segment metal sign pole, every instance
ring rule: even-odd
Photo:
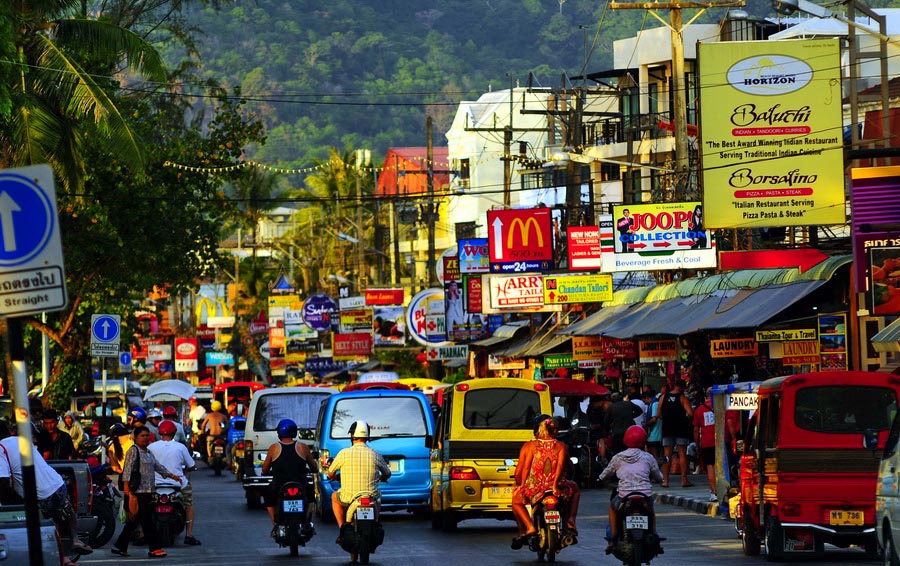
[[[40,518],[39,513],[33,451],[31,419],[27,394],[27,372],[21,319],[10,317],[7,321],[7,349],[13,374],[15,410],[18,432],[25,508],[29,563],[33,566],[44,566],[40,535]]]
[[[101,356],[101,385],[102,389],[101,398],[101,414],[104,418],[107,414],[107,371],[105,362],[106,358]]]

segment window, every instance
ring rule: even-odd
[[[427,427],[422,405],[418,399],[411,397],[360,397],[343,399],[335,404],[330,433],[331,439],[348,439],[350,426],[358,420],[365,420],[369,426],[370,438],[426,436]]]
[[[309,393],[301,394],[286,394],[271,394],[259,396],[256,407],[253,429],[257,431],[273,431],[277,429],[278,422],[283,419],[288,418],[295,421],[299,429],[314,429],[320,405],[329,395]]]
[[[806,387],[797,392],[794,419],[797,426],[806,430],[829,434],[862,434],[868,430],[881,431],[889,429],[897,412],[897,398],[894,390],[886,387],[842,385],[834,386]]]
[[[540,412],[540,400],[538,392],[519,389],[504,388],[470,390],[464,397],[463,414],[463,425],[469,429],[502,429],[529,430],[533,428],[533,420]]]

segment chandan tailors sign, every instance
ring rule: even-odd
[[[838,39],[747,42],[700,43],[699,48],[703,182],[704,186],[703,204],[708,228],[739,228],[782,227],[787,225],[840,224],[845,223],[842,123],[842,107],[839,44]]]

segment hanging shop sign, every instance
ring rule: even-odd
[[[373,338],[371,333],[334,333],[332,344],[332,357],[337,360],[342,359],[354,359],[363,356],[368,356],[372,354],[373,350]]]
[[[638,355],[640,363],[675,361],[678,357],[678,346],[676,340],[641,340],[638,344]]]
[[[572,354],[549,354],[543,356],[543,369],[546,371],[550,371],[563,368],[571,368],[578,367],[578,362]]]
[[[782,364],[791,366],[808,365],[816,365],[820,364],[819,344],[817,340],[810,340],[806,341],[790,341],[782,343]]]
[[[710,340],[710,347],[711,357],[718,358],[756,356],[758,352],[758,344],[754,338],[731,338],[727,339],[720,339]]]
[[[349,333],[360,331],[371,331],[373,328],[373,310],[362,308],[361,309],[345,310],[341,311],[339,315],[340,319],[340,328],[342,332]]]
[[[198,371],[198,340],[195,338],[175,338],[175,372],[194,372]]]
[[[825,39],[753,42],[701,42],[698,47],[701,122],[703,126],[701,153],[704,209],[707,213],[706,226],[716,228],[754,228],[845,223],[845,204],[840,46],[838,37]]]
[[[602,337],[603,351],[604,359],[637,359],[637,354],[636,345],[634,340],[627,340],[610,337]]]
[[[510,359],[498,357],[490,354],[488,356],[488,370],[520,370],[525,369],[526,363],[524,359]]]
[[[426,348],[426,360],[432,361],[464,360],[468,359],[468,345],[428,345]]]
[[[526,274],[528,275],[505,276],[490,276],[491,306],[498,309],[513,309],[533,307],[540,307],[544,306],[543,285],[543,276],[536,274]]]
[[[277,295],[273,294],[268,297],[268,306],[271,308],[276,307],[288,308],[292,306],[293,304],[302,302],[297,294]]]
[[[602,266],[602,256],[599,226],[569,226],[567,230],[568,264],[569,270],[599,270]]]
[[[459,269],[461,273],[465,274],[486,273],[490,271],[490,263],[487,238],[474,238],[472,239],[463,239],[458,241],[458,249]]]
[[[726,410],[755,411],[758,407],[758,403],[759,401],[757,393],[745,392],[747,393],[732,393],[727,396]]]
[[[464,275],[463,284],[464,282],[466,310],[470,313],[481,313],[483,301],[482,282],[481,276],[477,275]]]
[[[766,330],[756,331],[755,338],[757,342],[770,342],[799,341],[814,340],[818,338],[816,329],[781,329],[777,330]]]
[[[338,301],[339,308],[341,311],[348,310],[352,310],[361,309],[366,306],[366,301],[364,296],[351,296],[353,297],[339,298]]]
[[[388,288],[386,289],[366,289],[364,296],[366,305],[370,306],[379,305],[383,305],[387,306],[392,305],[403,305],[404,291],[402,288]]]
[[[598,336],[572,336],[572,346],[573,350],[572,355],[575,360],[599,360],[603,358],[604,353],[602,337]]]
[[[487,211],[489,260],[491,273],[499,273],[539,271],[549,271],[553,266],[553,246],[551,209],[547,208],[493,210]]]
[[[546,275],[543,279],[544,304],[563,304],[611,301],[613,297],[612,276],[607,274],[595,274],[591,275]]]
[[[339,311],[337,303],[329,296],[324,294],[318,294],[308,297],[303,303],[302,310],[304,322],[315,330],[324,331],[330,330],[333,318]]]
[[[318,338],[318,331],[314,330],[304,323],[298,323],[286,325],[281,329],[284,337],[288,339],[303,340],[312,341]]]
[[[148,361],[166,361],[172,359],[172,344],[154,344],[148,346],[148,355],[147,357]]]
[[[213,366],[230,365],[234,365],[234,358],[231,352],[209,351],[205,353],[205,365],[208,367]]]

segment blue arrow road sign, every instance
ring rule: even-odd
[[[18,174],[2,173],[0,177],[0,242],[0,266],[17,266],[29,261],[46,248],[55,229],[56,217],[55,207],[45,190],[30,179]]]
[[[110,315],[97,315],[92,322],[92,335],[95,340],[100,342],[107,343],[118,341],[119,333],[119,316],[114,317]]]
[[[130,352],[121,352],[119,356],[119,362],[120,366],[132,366],[132,356]]]

